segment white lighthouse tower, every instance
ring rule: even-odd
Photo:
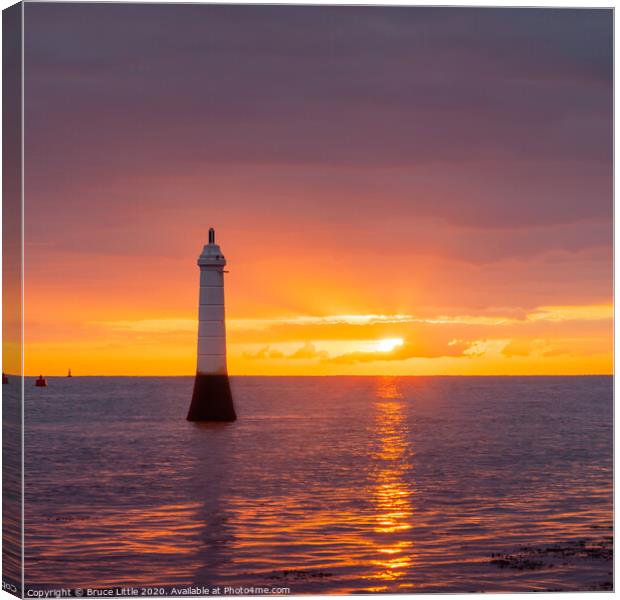
[[[197,370],[191,404],[187,417],[188,421],[234,421],[236,418],[227,371],[224,293],[224,269],[226,261],[219,246],[215,242],[215,233],[213,227],[209,231],[209,243],[205,245],[198,259],[200,274],[198,347],[197,356]]]

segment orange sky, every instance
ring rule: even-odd
[[[541,374],[610,373],[612,369],[612,305],[608,302],[586,302],[578,304],[541,303],[524,308],[516,303],[537,297],[536,291],[525,293],[508,277],[501,277],[499,264],[472,265],[453,259],[412,256],[409,269],[402,259],[393,261],[390,253],[362,242],[352,251],[337,239],[320,243],[311,231],[295,240],[278,238],[276,232],[265,240],[249,232],[240,232],[238,240],[225,231],[217,237],[228,258],[230,271],[226,276],[228,348],[230,374]],[[38,267],[33,255],[27,277],[26,368],[28,373],[64,374],[69,366],[75,374],[190,374],[195,370],[196,311],[198,284],[197,252],[188,240],[187,251],[175,259],[160,257],[96,256],[58,258],[58,263],[47,260]],[[541,300],[555,300],[554,285],[541,285]],[[535,269],[535,260],[512,266],[511,277],[517,268]],[[490,286],[494,288],[497,306],[486,306]]]
[[[25,190],[25,368],[28,375],[84,374],[189,375],[195,371],[198,283],[196,260],[212,225],[229,263],[226,282],[229,373],[234,374],[527,374],[610,373],[612,368],[611,12],[538,11],[301,7],[236,7],[209,5],[50,5],[27,4]],[[15,360],[5,341],[5,370],[16,372]],[[16,320],[6,313],[4,326],[10,331]]]

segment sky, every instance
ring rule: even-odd
[[[239,375],[479,375],[612,373],[612,10],[184,5],[27,3],[25,7],[25,373],[74,374],[188,375],[195,373],[199,254],[212,226],[227,258],[226,314],[229,373]]]

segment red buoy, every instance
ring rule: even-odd
[[[35,384],[36,387],[45,387],[47,386],[47,382],[45,378],[41,375],[36,379]]]

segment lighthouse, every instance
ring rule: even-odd
[[[209,243],[205,245],[197,263],[200,269],[199,316],[197,363],[197,370],[191,403],[187,417],[188,421],[235,421],[236,419],[227,370],[224,293],[224,269],[226,261],[219,246],[215,242],[215,232],[212,227],[209,231]]]

